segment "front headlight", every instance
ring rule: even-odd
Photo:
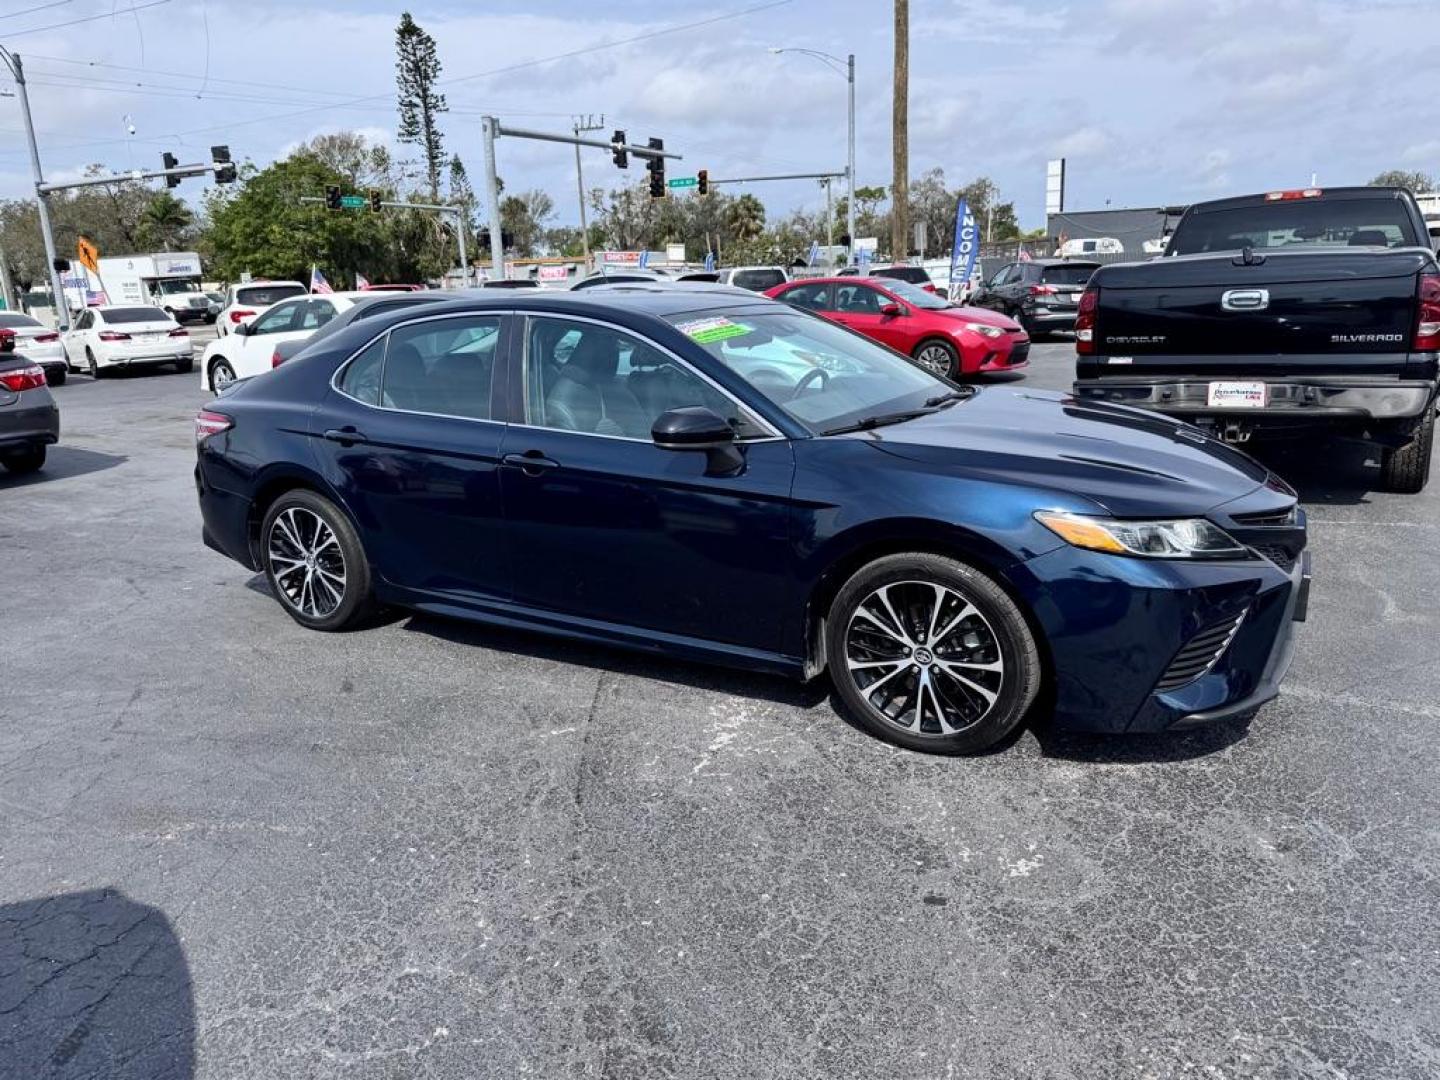
[[[1057,512],[1041,511],[1034,515],[1039,522],[1073,546],[1101,552],[1157,558],[1219,558],[1248,556],[1248,550],[1222,529],[1205,519],[1127,521]]]
[[[998,327],[982,324],[966,322],[961,324],[962,328],[979,334],[988,338],[998,338],[1004,335],[1004,330]]]

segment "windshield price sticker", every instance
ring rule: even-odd
[[[678,329],[699,344],[708,344],[734,337],[747,335],[752,332],[752,328],[732,321],[724,317],[713,317],[678,324]]]

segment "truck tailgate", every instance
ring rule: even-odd
[[[1378,363],[1393,354],[1396,373],[1405,364],[1415,328],[1417,276],[1427,264],[1427,253],[1415,249],[1339,248],[1334,250],[1266,253],[1247,263],[1240,254],[1185,256],[1105,267],[1091,283],[1100,289],[1095,331],[1097,375],[1202,374],[1243,364],[1252,373],[1307,370],[1327,374],[1375,373]]]

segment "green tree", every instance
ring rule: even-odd
[[[167,191],[156,192],[144,210],[140,225],[140,236],[145,247],[171,251],[181,246],[184,237],[194,223],[195,216],[188,206]]]
[[[747,193],[734,199],[726,210],[725,223],[731,238],[737,241],[758,239],[764,231],[766,216],[764,204],[755,195]]]
[[[1377,175],[1369,182],[1369,186],[1388,186],[1405,188],[1414,193],[1434,192],[1437,187],[1435,179],[1429,174],[1421,171],[1386,170]]]
[[[510,253],[524,257],[536,256],[542,242],[545,230],[545,222],[554,214],[554,204],[550,196],[543,191],[535,189],[516,195],[508,196],[502,200],[500,206],[502,231],[511,235]]]
[[[434,89],[442,68],[434,39],[415,22],[409,12],[404,12],[396,32],[396,72],[399,118],[397,137],[400,142],[420,147],[431,200],[439,200],[441,171],[446,161],[443,148],[443,138],[438,125],[438,115],[448,110],[445,96]]]

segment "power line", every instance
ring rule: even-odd
[[[72,0],[51,0],[51,2],[12,12],[0,15],[0,19],[16,17],[56,7],[63,6],[74,1]]]
[[[92,15],[49,25],[5,33],[6,39],[10,38],[62,28],[104,19],[112,19],[119,15],[128,14],[159,6],[170,2],[170,0],[149,0],[149,2],[132,6],[127,9]]]

